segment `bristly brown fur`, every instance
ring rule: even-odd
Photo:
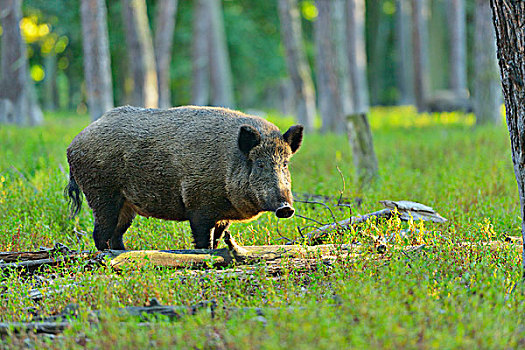
[[[98,249],[124,249],[122,237],[136,214],[170,220],[189,220],[196,246],[200,248],[214,247],[230,222],[251,220],[264,211],[274,211],[284,204],[292,206],[291,179],[287,166],[288,160],[301,144],[303,128],[295,125],[283,136],[276,126],[261,118],[222,108],[188,106],[163,110],[126,107],[115,108],[82,131],[73,141],[67,151],[72,181],[67,187],[75,213],[79,210],[77,190],[83,191],[95,218],[94,240]]]

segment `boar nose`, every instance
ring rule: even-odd
[[[295,209],[288,203],[283,203],[277,210],[276,208],[275,215],[279,218],[289,218],[293,216],[295,211]]]

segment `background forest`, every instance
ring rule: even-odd
[[[284,114],[294,114],[294,89],[287,70],[285,45],[281,39],[278,1],[259,1],[227,0],[218,9],[223,17],[226,44],[229,57],[233,90],[232,106],[242,109],[252,108],[279,111]],[[80,1],[57,1],[25,0],[23,4],[24,19],[21,23],[22,34],[28,45],[29,70],[36,87],[39,101],[46,110],[73,110],[83,113],[88,109],[84,81]],[[371,105],[414,104],[415,100],[413,82],[413,65],[411,3],[405,0],[374,0],[366,2],[364,29],[366,38],[367,76]],[[453,89],[459,84],[471,91],[474,85],[475,57],[475,24],[475,14],[483,4],[475,1],[432,0],[420,3],[425,7],[422,11],[425,71],[428,82],[428,98],[443,90]],[[195,63],[201,59],[192,52],[198,44],[198,23],[207,21],[197,13],[199,1],[172,1],[175,5],[175,24],[168,75],[170,100],[173,106],[201,102],[193,91]],[[127,45],[122,1],[109,1],[106,6],[114,106],[133,103],[133,59],[138,60],[136,48]],[[315,60],[320,54],[315,44],[314,24],[320,13],[312,0],[301,0],[293,3],[299,12],[303,47],[314,82],[319,85]],[[161,1],[146,1],[150,36],[155,35],[163,18],[158,14],[160,6],[167,6]],[[343,1],[329,1],[332,7],[341,6]],[[489,31],[493,31],[489,17],[485,19]],[[334,32],[323,41],[331,42]],[[454,50],[464,50],[459,58]]]

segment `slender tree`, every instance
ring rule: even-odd
[[[463,96],[467,95],[467,68],[466,51],[467,47],[466,40],[466,23],[465,0],[448,0],[449,22],[449,30],[450,36],[449,40],[450,44],[449,69],[449,82],[450,88],[456,95]]]
[[[211,90],[211,103],[216,106],[228,107],[232,108],[235,107],[233,88],[233,82],[227,44],[223,18],[223,12],[220,0],[205,0],[205,6],[209,23],[208,30],[209,59]]]
[[[475,14],[474,19],[475,24],[474,29],[474,68],[473,101],[474,113],[476,116],[476,124],[492,123],[497,124],[501,123],[501,117],[500,106],[502,101],[501,86],[497,65],[496,48],[496,39],[493,25],[491,22],[491,12],[490,3],[485,0],[476,0]]]
[[[409,0],[396,0],[396,4],[395,23],[394,27],[395,33],[395,41],[396,65],[396,77],[399,94],[398,103],[402,105],[410,104],[414,103],[414,97],[412,69],[412,47],[410,39],[410,5]]]
[[[208,12],[206,9],[206,0],[194,0],[193,5],[193,27],[192,50],[193,77],[192,82],[192,104],[197,105],[207,105],[209,101],[209,90],[210,86],[209,82],[210,78],[209,69],[209,58],[208,41],[209,25]]]
[[[347,117],[347,129],[350,145],[352,149],[354,162],[360,185],[366,185],[378,177],[378,163],[374,148],[371,130],[368,120],[367,114],[369,109],[368,98],[368,86],[366,78],[366,61],[364,21],[365,15],[365,0],[347,0],[346,6],[347,28],[347,43],[351,90],[353,99],[351,104],[352,109],[346,113]]]
[[[331,1],[319,0],[315,2],[318,10],[318,15],[314,25],[314,38],[316,50],[316,66],[318,106],[322,121],[322,132],[334,132],[343,133],[345,130],[341,101],[338,94],[338,86],[336,62],[337,62],[336,53],[334,49],[332,25],[332,8],[333,4]]]
[[[496,32],[498,57],[506,109],[506,117],[511,143],[512,157],[516,179],[517,179],[521,210],[523,243],[525,248],[525,140],[522,135],[525,128],[525,61],[522,56],[525,51],[525,1],[489,0],[493,13],[493,20]],[[522,256],[523,272],[525,278],[525,250],[523,249]]]
[[[315,99],[315,93],[309,67],[303,45],[301,23],[297,0],[279,0],[278,6],[280,22],[281,36],[286,52],[286,61],[288,70],[294,90],[298,122],[304,125],[306,131],[313,131],[316,110]]]
[[[152,37],[147,15],[147,9],[145,0],[122,0],[122,7],[128,54],[129,61],[133,79],[133,104],[137,106],[156,108],[159,100],[158,85],[155,57]]]
[[[154,43],[155,47],[155,52],[158,86],[158,93],[159,97],[158,104],[159,108],[166,108],[171,107],[170,78],[170,66],[172,55],[173,38],[178,0],[161,0],[157,3],[156,16],[156,26]]]
[[[353,99],[353,113],[367,113],[369,109],[369,98],[367,76],[367,61],[365,39],[365,0],[346,0],[346,15],[347,21],[346,30],[347,54],[349,65],[350,89]]]
[[[44,106],[45,110],[52,111],[56,109],[57,101],[57,86],[56,82],[57,80],[56,67],[57,61],[55,52],[49,52],[44,58],[44,67],[45,71],[44,86]]]
[[[367,34],[369,38],[373,38],[367,45],[369,50],[368,63],[369,89],[371,104],[380,104],[382,99],[382,94],[385,88],[385,76],[390,73],[385,70],[387,60],[386,60],[388,44],[387,44],[390,33],[390,28],[387,17],[383,10],[384,0],[366,0],[367,22]]]
[[[413,56],[414,78],[414,91],[416,106],[419,112],[426,111],[426,101],[428,97],[428,78],[427,35],[426,0],[412,0],[412,34]]]
[[[3,30],[0,63],[0,112],[0,123],[15,123],[19,125],[35,125],[40,124],[43,120],[42,112],[38,104],[28,72],[28,67],[25,44],[22,38],[19,24],[22,17],[22,0],[0,0],[0,21]]]
[[[81,0],[81,17],[82,21],[84,70],[88,103],[89,110],[92,120],[96,120],[105,112],[113,107],[113,96],[108,39],[106,16],[106,6],[104,0]]]

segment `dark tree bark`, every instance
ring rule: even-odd
[[[147,15],[147,9],[145,0],[122,0],[122,8],[128,53],[129,63],[132,72],[133,82],[133,104],[137,106],[154,108],[158,107],[159,94],[155,58],[152,37]]]
[[[209,59],[211,90],[211,101],[212,105],[233,108],[235,107],[233,88],[233,82],[227,44],[223,18],[223,12],[220,0],[205,0],[207,15],[210,23],[208,29]]]
[[[447,4],[449,13],[450,52],[449,61],[449,83],[450,89],[460,96],[467,96],[467,75],[466,70],[467,66],[466,55],[466,23],[465,0],[448,0]]]
[[[374,150],[372,134],[367,115],[369,109],[368,98],[368,86],[366,78],[366,52],[364,24],[365,16],[365,4],[364,0],[347,0],[346,6],[347,28],[347,58],[348,56],[350,82],[352,95],[352,109],[346,113],[347,119],[347,130],[350,145],[352,149],[354,164],[356,169],[358,180],[360,185],[366,185],[374,180],[378,175],[378,164],[376,155]]]
[[[304,126],[306,131],[312,131],[314,127],[314,123],[316,110],[315,99],[315,93],[309,67],[304,50],[302,38],[301,20],[298,8],[297,0],[279,0],[279,14],[280,20],[281,36],[286,52],[286,59],[288,71],[294,88],[297,116],[297,121]]]
[[[414,91],[416,107],[419,112],[422,112],[426,110],[426,101],[428,94],[428,78],[427,35],[426,1],[427,0],[412,0],[412,22],[413,26],[412,31],[413,58],[414,74]]]
[[[395,27],[395,44],[397,67],[396,71],[397,85],[399,92],[399,96],[398,103],[401,105],[414,104],[413,78],[412,73],[412,47],[410,39],[410,5],[409,0],[396,0]]]
[[[173,36],[175,25],[178,0],[160,0],[157,4],[156,17],[155,44],[155,53],[157,73],[159,99],[157,104],[161,108],[167,108],[171,107],[170,78],[170,66],[172,54]]]
[[[496,50],[496,41],[493,24],[491,22],[491,12],[490,3],[485,0],[476,0],[474,38],[474,66],[473,103],[474,113],[476,116],[476,124],[481,124],[490,123],[497,124],[501,123],[501,116],[500,107],[502,102],[501,87],[497,65]]]
[[[525,2],[508,0],[489,0],[493,13],[493,20],[496,33],[498,58],[505,101],[507,126],[509,130],[515,175],[517,180],[521,208],[522,232],[524,247],[522,255],[523,272],[525,278],[525,139],[523,134],[525,129],[525,62],[524,58],[525,46]]]
[[[319,0],[315,2],[318,10],[318,16],[314,24],[314,36],[316,51],[316,65],[318,105],[322,121],[321,132],[330,132],[343,133],[345,129],[341,103],[338,93],[339,88],[337,77],[336,63],[337,59],[333,41],[332,20],[332,8],[333,4],[331,1]]]
[[[208,11],[206,9],[206,0],[194,0],[193,7],[193,29],[192,48],[193,70],[192,93],[192,104],[203,106],[208,104],[209,100],[209,89],[210,82],[208,41],[209,25]]]
[[[91,116],[92,120],[96,120],[105,112],[113,107],[113,98],[110,60],[106,15],[107,12],[104,0],[81,0],[81,14],[83,38],[84,70],[89,111]]]
[[[19,24],[22,17],[22,0],[0,0],[0,21],[3,30],[0,62],[0,123],[14,123],[20,125],[35,125],[40,124],[43,120],[43,116],[37,101],[36,96],[32,90],[32,84],[28,72],[28,64],[26,56],[26,47],[22,38]]]

